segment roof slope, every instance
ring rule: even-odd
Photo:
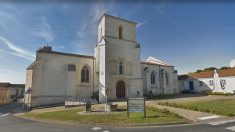
[[[169,64],[162,61],[151,56],[149,56],[145,61],[145,63],[149,64],[153,64],[167,66],[173,66]]]
[[[88,58],[92,58],[93,60],[94,56],[83,55],[77,54],[68,53],[53,51],[37,51],[37,53],[43,53],[52,54],[59,55],[70,56],[79,57]]]
[[[195,73],[187,74],[191,77],[196,78],[213,78],[214,76],[214,71],[209,71],[205,72]],[[235,68],[231,68],[233,69],[218,70],[217,71],[217,72],[220,78],[221,77],[235,76]]]

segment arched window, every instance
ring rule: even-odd
[[[120,25],[119,30],[119,38],[122,39],[122,27]]]
[[[155,84],[155,73],[153,71],[151,74],[151,84]]]
[[[123,74],[123,65],[121,61],[119,64],[119,74]]]
[[[89,82],[89,71],[87,67],[88,66],[84,66],[82,69],[81,76],[81,82]]]

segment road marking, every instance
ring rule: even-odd
[[[213,122],[207,123],[214,126],[218,125],[227,124],[225,123],[235,122],[235,118],[234,120],[227,120],[223,121]]]
[[[102,129],[101,127],[93,127],[92,129],[95,131]]]
[[[9,115],[11,113],[2,114],[1,112],[0,115],[1,117]]]
[[[235,131],[235,126],[231,126],[233,127],[227,127],[226,129],[228,130]]]
[[[217,115],[213,116],[208,116],[197,118],[200,120],[206,120],[210,119],[219,118],[221,116],[215,116]]]
[[[111,132],[107,130],[105,131],[102,132]]]

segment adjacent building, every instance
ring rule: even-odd
[[[181,92],[186,90],[189,91],[201,92],[208,91],[226,93],[235,93],[235,68],[230,68],[232,69],[219,70],[196,73],[189,74],[187,75],[183,75],[179,76],[179,88]]]
[[[20,98],[23,98],[23,94],[25,86],[24,84],[16,84],[4,83],[0,83],[0,104],[4,104],[9,103],[12,101],[16,100]]]
[[[98,94],[100,102],[105,102],[106,98],[110,101],[114,100],[125,99],[131,97],[142,97],[143,95],[154,94],[152,95],[161,94],[174,94],[179,93],[177,75],[177,71],[173,68],[175,67],[155,58],[151,57],[142,62],[140,58],[140,49],[141,45],[137,42],[136,33],[136,27],[137,23],[108,15],[103,15],[100,20],[98,26],[98,40],[95,49],[95,55],[91,56],[65,53],[53,51],[50,46],[46,46],[38,50],[36,54],[36,59],[27,69],[26,90],[31,89],[33,90],[26,96],[25,103],[30,105],[32,107],[43,105],[62,103],[66,100],[78,98],[85,99],[89,98],[96,93]]]

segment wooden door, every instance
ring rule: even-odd
[[[119,81],[117,82],[116,91],[116,96],[118,99],[125,98],[125,83],[123,81]]]

